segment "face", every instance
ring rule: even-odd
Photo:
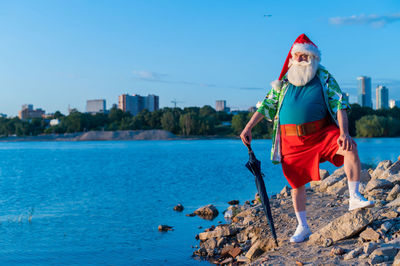
[[[310,57],[309,55],[301,52],[298,52],[294,54],[294,60],[299,61],[297,62],[301,62],[305,61],[308,62]]]

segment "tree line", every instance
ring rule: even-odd
[[[114,107],[107,113],[90,114],[72,110],[69,115],[63,115],[60,111],[55,112],[52,118],[59,120],[59,125],[49,126],[50,119],[36,118],[28,120],[21,120],[17,117],[13,118],[0,118],[0,136],[7,136],[15,135],[20,136],[33,136],[41,134],[84,132],[94,130],[104,130],[108,131],[123,130],[136,130],[163,129],[182,136],[238,136],[253,114],[252,112],[241,112],[234,114],[218,111],[207,105],[202,107],[172,108],[165,108],[152,112],[145,110],[135,116]],[[357,104],[352,104],[348,114],[350,135],[360,137],[389,137],[400,136],[400,108],[396,107],[391,109],[377,110],[366,107],[362,107]],[[264,119],[257,126],[252,129],[253,138],[270,138],[272,134],[272,123]]]

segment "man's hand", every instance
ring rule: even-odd
[[[240,137],[242,141],[246,146],[250,145],[251,139],[252,141],[251,129],[247,127],[246,126],[240,135]]]
[[[340,148],[345,151],[350,151],[357,147],[357,145],[355,141],[347,134],[343,134],[345,133],[341,134],[340,133],[339,139],[338,137],[337,142]]]

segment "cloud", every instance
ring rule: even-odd
[[[133,70],[132,72],[136,78],[143,81],[160,83],[175,84],[206,87],[217,87],[214,84],[202,83],[187,81],[178,81],[167,79],[168,75],[160,73],[143,70]]]
[[[163,74],[149,71],[142,70],[133,70],[132,73],[138,78],[144,80],[161,80],[167,75]]]
[[[333,17],[329,19],[330,23],[336,25],[369,25],[376,28],[380,28],[386,25],[386,24],[393,23],[397,21],[400,21],[400,13],[394,13],[396,14],[384,15],[365,15],[363,14],[359,15],[355,15],[347,17]]]
[[[238,89],[245,90],[267,90],[265,88],[259,87],[241,87]]]

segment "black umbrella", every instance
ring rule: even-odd
[[[273,220],[270,206],[268,197],[263,179],[264,174],[261,171],[261,161],[257,160],[251,148],[250,144],[246,145],[248,149],[249,153],[249,160],[245,165],[255,177],[255,180],[259,196],[260,197],[263,208],[268,220],[268,222],[270,226],[271,232],[277,246],[278,246],[277,238],[276,234]]]

